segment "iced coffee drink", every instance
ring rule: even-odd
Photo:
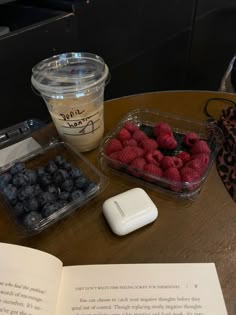
[[[82,152],[89,151],[97,147],[101,141],[104,131],[103,103],[103,92],[102,95],[96,99],[86,103],[84,104],[79,101],[79,99],[67,99],[62,101],[58,100],[50,100],[49,105],[49,110],[54,123],[57,129],[59,134],[64,141],[72,146]]]
[[[87,53],[69,53],[52,57],[41,62],[33,68],[32,81],[33,86],[38,90],[44,99],[59,134],[65,143],[70,145],[81,152],[90,151],[98,146],[103,136],[104,130],[103,102],[105,85],[108,74],[108,68],[101,57]]]

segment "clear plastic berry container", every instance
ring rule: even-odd
[[[108,179],[81,154],[75,151],[64,143],[54,139],[52,142],[45,146],[39,148],[1,168],[0,169],[0,195],[5,208],[16,224],[19,231],[26,235],[36,234],[83,206],[102,192],[108,183]]]
[[[208,175],[218,152],[221,146],[223,137],[221,130],[214,123],[197,121],[179,116],[157,111],[150,109],[137,109],[128,113],[117,125],[111,132],[105,136],[103,141],[100,146],[99,151],[99,158],[102,170],[107,174],[114,174],[126,177],[137,182],[140,186],[146,186],[164,193],[172,197],[182,199],[195,200],[199,194]],[[107,153],[107,147],[112,138],[117,140],[119,131],[125,126],[127,122],[133,124],[145,133],[149,138],[154,139],[153,128],[158,124],[163,122],[169,125],[176,141],[178,145],[173,149],[157,149],[165,156],[172,157],[177,156],[182,152],[188,152],[189,148],[183,145],[183,140],[186,134],[193,133],[197,134],[200,140],[207,143],[210,150],[207,164],[202,173],[197,179],[187,181],[182,179],[174,180],[166,177],[162,174],[158,175],[151,173],[142,168],[135,167],[131,164],[122,162],[118,150],[118,158]],[[128,155],[132,155],[131,149]]]

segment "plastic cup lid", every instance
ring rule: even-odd
[[[31,81],[34,88],[44,95],[51,97],[59,95],[77,93],[81,92],[86,94],[91,92],[100,85],[104,84],[108,76],[109,71],[107,66],[102,58],[94,54],[88,53],[70,52],[72,53],[65,53],[51,57],[40,62],[33,67]]]

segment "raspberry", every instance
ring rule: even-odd
[[[195,170],[186,166],[184,167],[180,170],[180,172],[182,181],[187,182],[193,182],[199,179],[200,178],[200,174]]]
[[[137,129],[139,130],[137,130],[133,133],[132,138],[136,140],[138,142],[139,142],[145,139],[148,139],[147,135],[141,130]]]
[[[112,152],[109,156],[109,158],[113,160],[117,160],[118,162],[119,158],[118,159],[120,151],[115,151],[117,152]]]
[[[189,190],[193,190],[200,186],[198,185],[200,184],[191,184],[192,183],[200,179],[200,174],[195,170],[191,168],[187,167],[183,167],[180,171],[182,181],[190,184],[185,184],[183,185]]]
[[[172,157],[176,168],[179,169],[183,167],[183,162],[179,157],[175,156]]]
[[[172,167],[175,167],[175,163],[172,157],[170,156],[164,156],[163,159],[162,159],[160,164],[163,170],[165,170]]]
[[[174,137],[168,134],[161,134],[157,139],[157,141],[159,145],[160,148],[165,149],[175,149],[177,146],[177,142]]]
[[[184,151],[180,152],[177,156],[179,158],[183,161],[183,163],[187,162],[191,158],[189,153]]]
[[[138,128],[134,123],[127,121],[124,126],[124,128],[126,128],[132,135],[137,129],[138,131]]]
[[[137,147],[133,146],[132,148],[133,150],[137,155],[137,157],[141,157],[144,156],[145,152],[144,149],[140,148],[142,147],[135,146]]]
[[[145,158],[148,163],[152,163],[158,165],[159,167],[160,162],[163,158],[163,154],[158,150],[153,150],[155,151],[146,153]]]
[[[158,150],[154,150],[152,153],[154,159],[158,162],[160,162],[163,158],[164,157],[162,153]]]
[[[209,154],[205,153],[197,153],[199,154],[195,154],[191,156],[191,159],[195,159],[199,160],[205,164],[207,166],[209,164],[209,160],[210,160]]]
[[[204,153],[210,154],[209,153],[211,152],[209,147],[205,140],[200,140],[198,141],[192,146],[191,151],[190,149],[191,154]]]
[[[145,165],[143,170],[147,173],[148,173],[145,177],[144,176],[145,180],[152,182],[155,181],[155,177],[162,177],[162,173],[163,173],[161,169],[161,168],[156,165],[152,163]]]
[[[171,181],[174,181],[178,183],[172,183],[168,185],[168,188],[172,190],[172,191],[176,191],[176,192],[181,190],[182,188],[181,182],[181,178],[180,173],[178,169],[174,167],[169,167],[171,168],[166,169],[163,174],[163,177]]]
[[[183,141],[184,145],[188,146],[186,147],[191,147],[199,140],[199,136],[195,133],[193,132],[189,132],[191,133],[188,133],[184,136]]]
[[[138,145],[136,140],[132,139],[127,140],[123,141],[123,145],[126,146],[137,146]]]
[[[151,152],[149,152],[145,154],[145,159],[147,163],[152,163],[158,166],[160,166],[160,163],[155,160],[153,156],[153,153]]]
[[[110,159],[109,164],[112,168],[116,169],[119,169],[121,166],[119,160],[119,152],[121,151],[116,151],[118,152],[112,152],[109,156],[109,157],[111,160]]]
[[[137,157],[137,152],[135,152],[134,147],[130,146],[127,146],[123,148],[119,153],[118,158],[120,162],[124,164],[128,164],[132,161]]]
[[[117,137],[120,141],[123,141],[131,139],[131,134],[127,129],[123,128],[118,132]]]
[[[130,165],[128,169],[129,172],[133,175],[137,177],[138,177],[142,176],[142,172],[141,172],[146,164],[146,160],[143,158],[137,158],[133,160]]]
[[[193,159],[189,161],[184,165],[187,167],[193,169],[197,172],[198,172],[199,175],[201,175],[205,172],[206,168],[206,165],[199,159]]]
[[[111,138],[108,142],[107,145],[106,145],[104,150],[106,155],[108,156],[113,152],[120,151],[123,147],[120,141],[121,140],[119,140],[115,138]]]
[[[151,152],[157,149],[158,145],[158,142],[157,144],[156,140],[148,138],[149,139],[144,139],[140,141],[140,144],[142,148],[143,148],[145,152]]]
[[[161,122],[157,124],[153,127],[153,134],[157,137],[162,134],[167,134],[172,135],[172,132],[170,127],[167,123]]]

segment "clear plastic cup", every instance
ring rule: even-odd
[[[90,151],[98,146],[103,136],[104,130],[104,117],[103,113],[104,105],[104,90],[109,73],[108,68],[103,59],[96,55],[89,53],[80,53],[72,52],[58,55],[51,57],[40,62],[33,67],[31,81],[33,86],[40,94],[44,100],[59,134],[64,142],[81,152]]]

